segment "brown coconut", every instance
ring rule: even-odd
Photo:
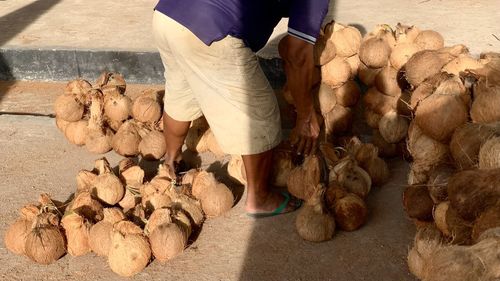
[[[54,105],[54,110],[57,117],[66,121],[71,122],[75,122],[82,119],[84,111],[84,105],[80,101],[76,95],[69,95],[63,94],[56,98]]]
[[[396,110],[399,97],[395,97],[386,95],[377,90],[374,86],[368,89],[363,98],[363,100],[365,107],[370,109],[376,113],[382,115],[382,116],[391,111]]]
[[[379,155],[382,157],[386,157],[388,158],[396,156],[398,152],[397,145],[388,143],[381,135],[379,131],[380,130],[374,129],[372,134],[372,143],[377,147],[379,151]]]
[[[449,201],[445,201],[440,203],[435,206],[433,212],[433,216],[435,223],[437,227],[443,234],[451,239],[451,243],[456,244],[466,244],[470,243],[472,228],[472,224],[466,221],[460,217],[456,211],[450,205]]]
[[[276,186],[283,187],[287,187],[287,181],[291,172],[295,167],[292,160],[291,150],[280,150],[281,144],[273,153],[273,165],[271,171],[271,176],[270,174],[272,184]]]
[[[447,187],[448,181],[451,176],[455,173],[455,169],[449,165],[443,164],[431,170],[429,174],[429,178],[427,183],[427,187],[429,191],[429,194],[435,204],[448,200]]]
[[[153,230],[149,236],[149,240],[151,244],[151,249],[153,254],[155,258],[161,262],[165,262],[172,259],[182,253],[187,245],[187,238],[186,234],[178,224],[174,223],[165,223],[160,225]]]
[[[383,116],[375,112],[371,109],[369,108],[365,108],[364,110],[364,114],[365,120],[368,126],[374,129],[378,129],[378,125],[380,120],[382,117]]]
[[[104,219],[98,222],[91,227],[89,233],[89,246],[93,252],[100,256],[107,256],[109,252],[109,248],[111,247],[111,237],[113,229],[114,224],[125,219],[124,213],[117,207],[111,208],[105,208],[103,211],[104,215]]]
[[[99,199],[107,204],[111,205],[115,205],[123,198],[125,191],[124,187],[122,183],[118,177],[114,174],[106,158],[97,159],[95,164],[96,168],[99,172],[99,174],[93,183],[92,192]]]
[[[321,72],[322,82],[332,87],[339,87],[350,79],[351,75],[351,67],[344,57],[337,57],[321,67]]]
[[[80,121],[72,122],[68,123],[65,129],[64,133],[67,140],[71,143],[80,146],[85,145],[86,136],[87,132],[88,121],[86,120],[78,120]]]
[[[84,191],[89,191],[92,186],[93,182],[97,176],[94,172],[85,170],[80,170],[77,175],[76,177],[77,187],[77,193]]]
[[[324,141],[320,142],[318,146],[321,153],[329,168],[333,168],[339,160],[339,155],[338,151],[331,142],[322,142]]]
[[[481,214],[478,218],[474,223],[472,230],[472,239],[477,243],[480,239],[483,233],[489,229],[497,228],[500,227],[500,205],[498,204],[489,208]]]
[[[119,91],[113,91],[106,95],[105,96],[104,113],[110,120],[118,122],[123,121],[128,119],[131,114],[132,101],[129,96],[124,95]]]
[[[442,71],[459,76],[460,72],[464,71],[468,69],[478,69],[484,67],[484,66],[480,61],[473,58],[470,55],[466,54],[461,54],[443,67]]]
[[[408,127],[408,122],[406,118],[399,116],[396,111],[391,111],[387,113],[380,119],[378,127],[381,135],[388,143],[397,143],[404,139],[407,135]]]
[[[350,130],[352,126],[353,118],[353,113],[351,108],[342,106],[338,104],[333,107],[333,109],[324,116],[325,130],[327,135],[344,133]]]
[[[76,80],[72,80],[67,83],[64,89],[64,94],[67,95],[72,95],[81,96],[87,94],[88,91],[91,90],[92,86],[88,81],[81,79],[74,79]]]
[[[205,133],[209,129],[209,125],[204,117],[200,117],[192,122],[185,140],[185,144],[190,151],[197,152],[203,152],[208,151],[208,148],[205,139],[202,139]]]
[[[418,46],[424,50],[436,50],[440,49],[444,47],[444,39],[441,34],[435,31],[431,30],[422,30],[416,37],[414,41]]]
[[[500,168],[500,137],[492,137],[485,141],[481,146],[479,153],[479,169],[485,169]]]
[[[67,212],[61,220],[61,224],[64,229],[67,242],[67,250],[70,255],[75,256],[81,256],[86,254],[90,252],[91,250],[89,243],[89,232],[91,225],[89,221],[82,216],[75,212]]]
[[[21,255],[25,255],[25,244],[27,235],[31,232],[33,221],[36,217],[39,212],[39,210],[37,206],[30,204],[23,207],[20,211],[20,216],[13,224],[9,226],[5,233],[4,240],[5,245],[7,249],[16,254]]]
[[[410,105],[413,110],[416,109],[420,101],[421,101],[432,95],[441,82],[445,80],[449,75],[440,72],[429,77],[419,84],[412,93],[410,101]]]
[[[374,85],[375,79],[378,74],[383,68],[384,67],[376,68],[371,68],[367,66],[362,62],[360,62],[358,70],[358,77],[361,82],[365,85],[369,87]]]
[[[335,220],[339,228],[345,231],[353,231],[358,229],[366,223],[368,213],[368,209],[364,201],[358,196],[352,193],[348,193],[347,195],[341,198],[335,202],[334,212]]]
[[[159,91],[153,89],[149,89],[142,92],[134,101],[132,107],[132,116],[138,121],[145,123],[154,123],[160,120],[163,111],[162,108],[160,93]]]
[[[377,36],[364,41],[361,45],[359,51],[359,58],[367,67],[372,68],[381,68],[387,66],[389,58],[391,52],[391,48],[389,44],[381,37]]]
[[[328,212],[324,204],[323,199],[324,188],[320,185],[318,185],[313,195],[299,211],[295,223],[298,234],[305,240],[315,242],[320,242],[330,240],[333,236],[335,229],[335,219]]]
[[[177,207],[183,210],[189,218],[191,222],[191,225],[199,227],[205,219],[204,214],[201,205],[199,201],[188,196],[180,193],[176,195],[178,196],[174,196],[172,206]]]
[[[242,157],[239,155],[232,155],[227,167],[228,173],[229,175],[240,182],[241,184],[245,185],[247,184],[246,177],[246,172],[243,161]]]
[[[433,224],[429,224],[423,227],[417,228],[417,232],[415,236],[413,246],[410,250],[408,254],[407,261],[410,272],[420,279],[423,279],[426,266],[426,263],[431,257],[434,252],[444,246],[444,240],[442,235],[438,229]]]
[[[26,255],[33,261],[42,264],[49,264],[54,262],[66,253],[65,242],[64,236],[59,227],[59,217],[53,213],[47,212],[49,213],[43,213],[37,216],[35,220],[32,228],[26,238],[25,251]]]
[[[421,31],[417,28],[418,27],[406,25],[399,23],[398,23],[394,32],[395,37],[397,44],[393,50],[393,51],[400,45],[408,43],[413,43],[415,39]]]
[[[233,207],[234,201],[234,196],[230,189],[226,185],[222,183],[218,183],[215,187],[209,188],[201,192],[204,194],[200,200],[203,211],[208,217],[215,217],[220,216],[228,211]]]
[[[171,194],[165,189],[160,188],[156,187],[154,183],[150,182],[150,183],[143,185],[143,189],[141,192],[141,203],[146,213],[151,214],[154,210],[168,206],[172,200]]]
[[[377,156],[377,157],[368,158],[366,162],[360,162],[361,167],[367,172],[371,179],[373,186],[381,186],[386,183],[387,183],[390,177],[390,173],[389,168],[386,162],[381,158]]]
[[[410,218],[414,218],[419,220],[426,221],[432,220],[432,212],[434,204],[430,196],[426,186],[420,185],[409,185],[405,190],[403,194],[403,205],[407,214]]]
[[[329,181],[336,181],[340,183],[347,191],[356,194],[362,198],[366,198],[371,189],[372,182],[370,177],[366,171],[359,167],[354,159],[350,157],[346,157],[337,163],[337,165],[330,172],[329,177]]]
[[[333,89],[328,85],[322,82],[317,93],[316,100],[317,98],[318,107],[321,113],[324,115],[332,111],[337,102],[336,100],[336,96],[334,93]]]
[[[357,54],[346,58],[346,62],[350,65],[351,69],[351,77],[355,77],[358,76],[358,72],[361,62],[358,55]]]
[[[328,36],[324,34],[321,34],[318,38],[315,45],[314,46],[314,60],[315,64],[321,66],[326,64],[332,60],[336,55],[336,50],[334,42],[332,42]]]
[[[440,72],[443,66],[453,59],[454,57],[447,53],[442,53],[435,51],[428,50],[424,50],[416,53],[409,59],[405,65],[405,78],[412,86],[416,87],[427,78],[436,74]]]
[[[94,91],[91,93],[92,103],[90,110],[90,117],[87,128],[85,139],[85,145],[88,151],[98,154],[102,154],[107,152],[112,149],[112,141],[113,135],[112,131],[108,128],[103,127],[103,97],[101,91]]]
[[[414,43],[402,43],[397,45],[396,45],[392,52],[391,51],[390,59],[390,63],[394,69],[399,70],[403,67],[414,54],[422,50],[420,46]]]
[[[349,57],[358,53],[361,43],[362,36],[360,32],[357,28],[350,26],[345,26],[345,27],[335,31],[331,34],[330,40],[334,43],[337,55],[344,57]]]
[[[404,89],[399,96],[396,107],[397,111],[400,115],[408,118],[411,117],[413,112],[411,106],[411,99],[412,93],[409,91],[405,90]]]
[[[320,164],[318,156],[310,155],[305,158],[303,163],[299,166],[295,167],[289,174],[287,182],[287,188],[290,193],[297,198],[304,200],[309,200],[315,191],[317,186],[320,182],[321,176],[321,171]]]
[[[92,222],[100,221],[103,217],[103,206],[97,200],[92,197],[90,190],[82,191],[77,193],[71,203],[68,207],[68,211],[72,211],[76,212]]]
[[[148,240],[144,235],[142,230],[131,222],[125,221],[121,221],[114,225],[112,237],[112,242],[108,256],[108,263],[113,272],[114,272],[121,276],[130,277],[142,271],[146,266],[148,264],[151,257],[151,250]]]
[[[497,183],[500,181],[500,169],[489,169],[487,170],[469,170],[458,172],[449,179],[448,184],[448,196],[452,207],[457,210],[458,214],[465,219],[471,221],[477,218],[483,211],[497,203],[500,195],[500,189]]]
[[[126,84],[125,80],[121,74],[114,72],[103,71],[96,81],[96,86],[104,89],[109,87],[114,88],[116,88],[115,87],[119,89],[120,93],[124,93],[126,89]]]
[[[145,160],[159,160],[165,155],[166,151],[166,141],[163,133],[156,129],[146,130],[139,130],[141,136],[141,140],[138,146],[138,150]]]
[[[192,186],[192,195],[196,198],[200,200],[205,194],[205,190],[210,189],[216,188],[216,186],[218,183],[214,176],[214,174],[203,170],[196,174],[196,175],[193,181]]]
[[[412,156],[415,162],[417,162],[423,166],[425,166],[429,168],[434,167],[446,160],[449,152],[448,146],[445,145],[431,138],[424,134],[424,133],[416,123],[412,121],[410,124],[408,131],[408,149]]]
[[[333,93],[336,97],[336,103],[342,106],[347,107],[351,107],[355,106],[360,98],[361,94],[361,91],[357,83],[353,80],[349,80],[340,87],[338,88],[333,89]]]
[[[387,95],[395,97],[401,95],[401,90],[397,82],[397,70],[390,66],[386,66],[379,72],[375,79],[374,84],[377,89],[381,92]]]
[[[114,151],[123,156],[136,156],[139,152],[139,145],[142,139],[139,133],[139,124],[137,124],[135,120],[131,119],[132,120],[125,121],[115,134],[112,139],[112,146]]]
[[[473,122],[480,123],[488,123],[493,122],[500,121],[500,111],[497,109],[500,108],[500,83],[498,84],[489,83],[485,78],[480,78],[477,82],[473,87],[474,99],[470,112],[471,118]]]

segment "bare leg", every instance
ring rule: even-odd
[[[273,151],[270,150],[259,154],[249,155],[244,155],[242,156],[245,168],[247,179],[247,186],[246,211],[250,213],[266,212],[270,212],[274,210],[283,202],[284,198],[280,193],[273,192],[269,184],[269,177],[272,165],[272,159]],[[290,202],[285,211],[289,211],[295,208]]]
[[[164,111],[163,117],[164,131],[164,135],[166,142],[166,146],[165,163],[169,165],[170,167],[174,167],[174,162],[179,162],[181,159],[181,149],[189,129],[190,124],[191,122],[178,121],[173,119],[167,114]]]

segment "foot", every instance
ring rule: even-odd
[[[254,198],[247,196],[247,199],[245,209],[248,215],[253,216],[269,216],[291,212],[295,210],[301,206],[301,201],[293,197],[287,192],[270,192],[263,196],[255,196]]]

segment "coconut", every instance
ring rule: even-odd
[[[377,129],[373,129],[375,130],[372,130],[372,143],[377,147],[379,151],[379,155],[382,157],[392,157],[396,156],[398,152],[396,144],[391,144],[386,141],[381,135],[379,131]]]
[[[296,228],[299,235],[305,240],[315,242],[320,242],[330,240],[333,236],[335,229],[335,220],[328,212],[324,205],[323,198],[324,188],[319,184],[308,202],[300,209],[296,219]]]
[[[446,79],[448,75],[444,73],[438,73],[431,76],[426,79],[421,83],[419,85],[412,93],[410,100],[410,105],[413,110],[416,109],[420,101],[421,101],[432,95],[440,83]]]
[[[346,62],[350,65],[351,69],[351,77],[355,77],[358,76],[358,70],[360,66],[361,62],[358,55],[357,54],[346,58]]]
[[[192,195],[196,198],[200,200],[205,195],[204,193],[207,189],[211,189],[215,188],[218,182],[215,178],[213,173],[211,173],[204,171],[200,171],[195,177],[192,184]]]
[[[154,89],[150,89],[142,92],[134,101],[132,107],[132,116],[138,121],[146,123],[152,123],[156,122],[161,118],[162,112],[162,106],[161,102],[160,93]]]
[[[328,112],[332,111],[337,102],[336,101],[336,96],[334,93],[332,88],[326,84],[325,83],[321,83],[316,97],[318,105],[318,107],[323,115],[327,114]]]
[[[72,211],[82,215],[85,218],[91,221],[91,222],[95,222],[100,221],[103,217],[103,206],[96,200],[91,196],[90,190],[85,190],[77,193],[71,203],[68,207],[68,211]]]
[[[403,67],[414,54],[422,50],[420,46],[414,43],[403,43],[396,45],[396,46],[391,53],[390,58],[390,63],[394,69],[399,70]]]
[[[367,172],[371,179],[373,186],[381,186],[387,182],[390,177],[390,173],[389,168],[387,164],[384,160],[377,156],[370,158],[365,162],[360,163],[361,167]]]
[[[388,143],[398,143],[406,137],[408,130],[408,123],[407,119],[398,115],[396,111],[391,111],[387,113],[380,119],[378,127],[381,135]]]
[[[471,238],[472,224],[462,219],[457,213],[450,205],[449,201],[444,201],[435,206],[433,212],[433,216],[436,225],[439,230],[446,236],[451,238],[451,243],[456,244],[468,244]]]
[[[56,116],[55,121],[57,127],[64,135],[66,128],[70,122],[62,119]]]
[[[166,151],[166,141],[163,133],[155,129],[145,130],[147,129],[143,129],[139,131],[142,138],[139,144],[138,148],[141,155],[147,160],[156,160],[161,159],[165,155]]]
[[[76,177],[77,187],[77,193],[84,191],[89,191],[92,186],[93,182],[97,176],[97,174],[96,174],[91,171],[84,170],[80,170],[77,175]]]
[[[122,75],[118,73],[114,72],[110,72],[104,71],[98,78],[96,82],[97,87],[104,88],[102,89],[109,88],[115,88],[119,89],[120,93],[124,93],[126,89],[126,83]]]
[[[355,194],[362,198],[365,198],[371,190],[372,181],[368,173],[358,166],[353,158],[347,157],[338,162],[338,163],[330,172],[329,177],[329,181],[336,181],[340,183],[347,191]]]
[[[126,213],[129,210],[134,208],[137,204],[141,203],[142,198],[140,192],[140,186],[142,185],[137,185],[137,187],[126,185],[125,188],[125,193],[123,197],[119,202],[118,205],[123,208],[123,209]]]
[[[455,166],[459,169],[465,170],[473,167],[477,167],[479,159],[478,158],[481,146],[483,145],[485,141],[499,134],[500,125],[494,123],[490,125],[484,124],[467,123],[455,130],[450,143],[450,150],[454,160],[455,160]]]
[[[418,35],[420,31],[417,27],[413,26],[404,25],[400,23],[396,24],[396,28],[394,33],[397,44],[393,50],[393,52],[399,46],[403,44],[413,43],[415,39]]]
[[[155,184],[150,182],[149,184],[144,185],[145,191],[140,192],[142,193],[141,203],[146,213],[152,213],[154,210],[168,206],[172,200],[170,192],[165,189],[160,189],[157,187],[155,187]]]
[[[375,26],[374,30],[364,36],[362,43],[363,43],[370,39],[375,38],[380,38],[386,42],[391,49],[396,45],[396,41],[393,30],[392,29],[389,25],[385,24],[379,24]]]
[[[414,218],[420,220],[427,221],[432,220],[432,212],[434,204],[430,196],[426,186],[420,185],[409,185],[405,190],[403,194],[403,204],[406,212],[410,218]]]
[[[197,175],[198,175],[199,171],[198,169],[190,169],[190,170],[186,172],[182,178],[182,184],[185,185],[192,186],[194,180]]]
[[[374,145],[370,143],[362,143],[357,137],[353,137],[346,147],[345,147],[349,153],[353,156],[359,165],[361,165],[369,160],[373,158],[378,157],[378,148]]]
[[[486,230],[500,227],[500,205],[496,205],[489,208],[481,214],[478,218],[474,223],[472,230],[472,239],[478,243],[479,239]]]
[[[184,249],[187,245],[187,240],[186,233],[182,229],[182,228],[175,223],[165,223],[160,225],[152,231],[149,237],[152,252],[156,259],[161,262],[165,262],[172,259],[182,253]]]
[[[340,183],[334,180],[335,181],[330,181],[328,187],[326,188],[325,195],[324,197],[326,206],[331,213],[334,213],[335,209],[335,202],[336,202],[342,198],[349,194],[346,190]]]
[[[338,104],[334,106],[333,110],[329,112],[324,116],[325,128],[326,134],[328,135],[344,133],[350,130],[352,125],[353,119],[353,113],[351,108],[342,106]]]
[[[408,149],[417,165],[420,166],[428,171],[433,167],[434,167],[446,160],[449,151],[447,146],[425,135],[418,125],[414,122],[411,122],[408,131]]]
[[[242,157],[239,155],[232,155],[227,167],[228,173],[229,175],[240,182],[241,184],[246,185],[247,183],[246,176],[246,172]]]
[[[485,78],[480,78],[477,82],[473,87],[474,99],[470,112],[471,118],[473,122],[480,123],[487,123],[491,122],[500,121],[500,114],[498,109],[500,106],[500,83],[498,84],[489,83]]]
[[[333,168],[339,160],[339,157],[338,152],[335,148],[333,144],[329,142],[325,142],[321,141],[319,144],[319,149],[328,167],[329,168]]]
[[[80,121],[72,122],[68,123],[65,129],[64,133],[69,142],[76,145],[81,146],[85,144],[88,122],[87,120],[78,120]]]
[[[377,89],[381,92],[387,95],[392,96],[398,96],[402,93],[397,82],[397,70],[390,66],[386,66],[379,72],[375,79],[374,84]]]
[[[290,193],[297,198],[304,200],[309,200],[313,194],[317,185],[320,183],[321,175],[321,171],[319,159],[316,155],[312,155],[305,157],[304,162],[299,166],[294,168],[289,174],[287,182],[287,188]]]
[[[39,211],[37,206],[30,204],[23,207],[20,211],[20,217],[6,230],[4,238],[4,242],[7,249],[16,254],[21,255],[25,255],[25,244],[27,235],[31,232],[33,221],[36,217]]]
[[[415,237],[413,246],[408,254],[408,258],[407,262],[409,267],[410,272],[412,273],[420,279],[423,279],[423,276],[426,265],[426,263],[431,257],[434,252],[444,246],[443,243],[443,239],[442,235],[437,228],[433,224],[429,224],[424,227],[418,228]]]
[[[370,68],[380,68],[385,67],[388,63],[389,57],[391,52],[391,48],[387,42],[383,38],[379,37],[373,37],[363,42],[360,47],[359,52],[359,58],[364,64]]]
[[[444,39],[441,34],[435,31],[431,30],[424,30],[420,32],[419,32],[414,41],[418,46],[424,50],[436,50],[440,49],[444,47]]]
[[[475,219],[486,209],[496,204],[500,195],[500,190],[497,185],[500,180],[500,169],[489,169],[487,170],[470,170],[458,172],[449,179],[448,184],[448,196],[452,207],[457,210],[458,214],[463,218],[470,221]]]
[[[132,102],[130,97],[121,94],[119,90],[115,90],[105,95],[104,112],[109,119],[113,121],[123,121],[129,118],[131,112]]]
[[[108,263],[111,269],[120,276],[129,277],[138,273],[144,269],[149,262],[151,255],[151,250],[148,240],[144,235],[141,229],[136,225],[131,222],[125,221],[121,221],[114,225],[112,237],[112,245],[109,250],[108,259]]]
[[[448,165],[442,164],[431,170],[427,184],[427,187],[429,191],[429,194],[435,204],[445,201],[448,197],[447,190],[447,186],[449,178],[455,173],[454,169]]]
[[[479,169],[485,169],[500,168],[500,137],[492,137],[484,142],[480,149],[479,154]]]
[[[137,124],[135,120],[131,119],[124,122],[122,126],[118,130],[112,139],[112,146],[114,151],[123,156],[133,156],[138,155],[139,151],[138,147],[142,139],[139,133],[139,124]]]
[[[70,212],[65,214],[61,221],[61,224],[65,231],[67,242],[67,250],[70,255],[75,256],[81,256],[86,254],[91,251],[89,243],[89,232],[91,225],[84,217],[75,212]]]
[[[355,55],[358,51],[360,47],[362,37],[360,31],[354,27],[350,26],[346,26],[339,30],[333,32],[330,38],[330,40],[334,43],[337,56],[348,57]]]
[[[206,137],[205,133],[209,128],[208,124],[204,117],[202,117],[192,122],[191,126],[188,131],[185,141],[187,148],[191,151],[195,152],[199,152],[199,153],[208,151],[208,147],[206,143]]]
[[[56,98],[54,105],[54,110],[57,117],[66,121],[71,122],[75,122],[82,119],[84,111],[84,105],[81,103],[76,95],[68,95],[64,94]]]
[[[209,128],[204,134],[200,142],[205,142],[208,149],[208,151],[212,152],[215,156],[215,157],[219,159],[224,157],[225,153],[220,146],[216,139],[215,135],[211,129]]]
[[[281,187],[287,187],[287,181],[291,173],[294,168],[294,165],[292,161],[292,156],[290,151],[282,150],[281,151],[279,147],[273,151],[273,165],[271,169],[271,173],[270,178],[273,185]]]
[[[468,118],[468,108],[463,102],[459,95],[436,94],[436,93],[419,102],[415,115],[415,121],[425,134],[436,140],[443,142],[449,142],[454,131],[458,127],[466,123]]]
[[[351,80],[349,80],[340,87],[338,88],[333,89],[333,93],[336,97],[336,103],[342,106],[347,107],[352,107],[356,105],[361,95],[361,91],[358,85],[355,81]]]
[[[230,189],[226,185],[222,183],[218,183],[216,186],[209,189],[207,189],[201,192],[204,194],[200,200],[203,211],[208,217],[215,217],[220,216],[225,213],[231,209],[234,203],[234,196]]]
[[[172,210],[168,207],[164,207],[154,210],[154,211],[149,217],[145,226],[144,229],[145,234],[149,236],[156,228],[163,224],[172,223]]]
[[[103,97],[101,92],[97,91],[93,91],[91,94],[92,102],[90,109],[90,118],[88,123],[87,130],[85,138],[85,145],[88,151],[98,154],[102,154],[107,152],[112,149],[112,139],[113,135],[112,131],[108,128],[103,128]]]
[[[314,46],[314,60],[315,64],[320,66],[324,65],[332,60],[336,55],[336,50],[334,42],[331,41],[326,35],[322,34],[318,38],[315,45]]]
[[[54,262],[66,253],[65,244],[65,239],[59,228],[59,218],[54,213],[42,213],[36,217],[32,228],[26,238],[25,252],[28,257],[35,262],[42,264],[49,264]]]
[[[378,129],[378,125],[380,120],[382,117],[383,116],[375,112],[369,108],[365,108],[364,110],[364,114],[365,120],[368,126],[374,129]]]
[[[92,190],[93,194],[95,194],[97,198],[109,205],[114,205],[118,203],[123,197],[125,192],[124,187],[120,180],[113,172],[106,158],[97,159],[95,165],[99,173],[93,184]]]
[[[321,72],[322,82],[332,87],[339,87],[350,79],[351,75],[351,67],[347,62],[345,58],[337,57],[332,60],[323,66],[322,65]]]
[[[89,246],[93,252],[100,256],[107,256],[111,245],[111,237],[113,229],[114,224],[125,219],[125,216],[122,211],[118,208],[114,207],[115,208],[105,208],[103,211],[104,215],[104,219],[95,224],[90,228],[89,235]]]
[[[383,68],[371,68],[367,66],[362,62],[360,62],[358,70],[358,77],[363,84],[369,87],[373,85],[374,85],[375,79],[378,74]]]
[[[368,211],[367,207],[364,201],[358,196],[352,193],[348,193],[347,195],[341,198],[335,202],[334,213],[336,222],[338,226],[341,229],[345,231],[353,231],[359,229],[363,225],[364,225],[367,219]]]
[[[65,95],[70,95],[81,96],[87,94],[88,91],[91,90],[92,86],[88,81],[81,79],[77,79],[69,81],[65,87],[64,92]]]
[[[370,109],[376,113],[382,115],[382,116],[391,111],[395,111],[397,107],[398,97],[396,97],[385,95],[376,89],[375,87],[370,87],[367,91],[363,98],[363,100],[365,107]]]
[[[145,174],[144,170],[133,161],[132,159],[128,158],[123,158],[119,163],[119,177],[125,185],[136,186],[143,183],[144,178]]]
[[[405,78],[412,86],[416,87],[427,78],[436,74],[440,72],[443,66],[453,59],[453,56],[447,53],[442,53],[435,51],[428,50],[424,50],[416,53],[408,60],[404,67],[405,71]]]
[[[413,112],[411,106],[411,99],[412,95],[411,91],[403,90],[399,96],[396,107],[396,111],[402,116],[408,117],[408,118],[412,117]]]
[[[473,58],[470,55],[466,54],[461,54],[456,58],[451,61],[443,67],[442,71],[459,76],[460,72],[464,71],[468,69],[476,69],[484,67],[484,66],[480,61]]]
[[[189,216],[191,223],[198,227],[201,226],[201,225],[204,220],[204,216],[202,208],[200,202],[186,195],[182,194],[177,194],[173,199],[173,205],[175,206],[177,205]]]

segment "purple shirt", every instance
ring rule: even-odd
[[[160,0],[155,9],[175,20],[190,30],[201,40],[208,45],[215,41],[221,40],[228,35],[242,39],[253,51],[257,51],[263,47],[271,36],[274,28],[282,17],[289,17],[288,34],[314,44],[319,34],[322,22],[327,13],[329,0]]]

